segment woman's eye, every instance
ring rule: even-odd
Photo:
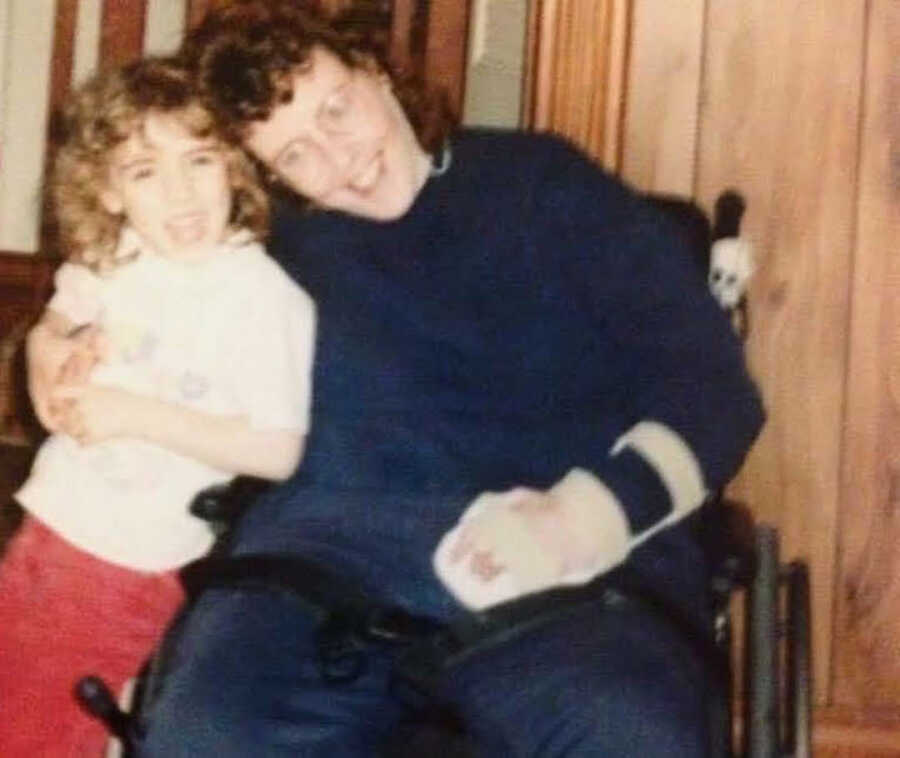
[[[296,148],[292,148],[282,153],[278,159],[278,167],[283,170],[289,169],[298,165],[302,158],[302,151]]]
[[[336,121],[346,116],[352,103],[346,87],[330,96],[325,104],[324,113],[326,117],[330,121]]]

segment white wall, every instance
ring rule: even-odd
[[[56,5],[55,0],[0,0],[0,120],[0,249],[28,252],[36,250],[38,243],[40,192],[44,161],[43,143],[46,132],[52,35]]]
[[[528,12],[528,0],[471,0],[468,62],[463,119],[466,124],[514,128],[520,125],[522,77],[526,27]]]
[[[174,52],[178,47],[184,34],[187,9],[187,0],[149,0],[145,25],[144,44],[145,53],[162,55]]]
[[[49,82],[56,0],[0,0],[0,249],[26,253],[37,251],[39,241],[39,221],[41,185],[44,168],[44,152],[48,113]],[[163,54],[176,50],[184,31],[187,0],[148,0],[143,49],[150,53]],[[74,85],[83,82],[97,68],[102,18],[102,0],[79,0],[73,51],[72,76]]]

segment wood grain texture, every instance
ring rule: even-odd
[[[544,0],[529,22],[529,52],[525,121],[530,128],[541,131],[551,131],[569,138],[613,171],[617,171],[621,152],[621,129],[630,1],[626,0]]]
[[[187,13],[186,24],[187,28],[192,28],[200,23],[210,8],[215,4],[214,0],[189,0],[187,7]]]
[[[141,56],[143,48],[143,40],[146,11],[146,0],[104,0],[103,9],[103,19],[101,31],[100,60],[102,66],[111,66],[129,62],[135,60]]]
[[[816,712],[814,722],[814,749],[816,758],[900,758],[900,709],[880,709],[858,710],[836,706],[820,709]]]
[[[697,140],[697,124],[703,42],[704,0],[634,0],[631,25],[630,60],[628,66],[627,101],[624,115],[622,177],[643,190],[692,196],[694,187],[694,168]],[[743,13],[735,8],[735,15]]]
[[[864,5],[855,0],[784,0],[775,13],[770,0],[709,0],[697,173],[697,197],[708,209],[724,187],[737,186],[747,199],[748,210],[743,232],[756,244],[757,270],[750,294],[750,334],[748,353],[752,371],[759,380],[769,415],[767,426],[752,452],[731,495],[748,503],[759,518],[775,523],[781,531],[783,558],[805,556],[811,563],[813,602],[813,641],[816,689],[819,703],[827,697],[830,673],[833,582],[841,460],[841,435],[848,342],[849,286],[854,235],[854,196],[864,30]]]
[[[897,249],[900,233],[900,3],[892,0],[875,0],[869,4],[868,38],[857,216],[858,233],[852,287],[853,304],[841,491],[840,550],[841,561],[837,584],[834,700],[840,705],[900,707],[900,256]]]
[[[42,308],[51,288],[53,271],[58,262],[43,255],[20,255],[0,252],[0,444],[11,441],[23,445],[29,437],[28,428],[31,420],[24,411],[27,402],[20,349],[27,330]]]
[[[410,71],[413,64],[410,48],[410,37],[416,9],[416,0],[393,0],[392,7],[392,18],[390,40],[390,59],[397,71]]]
[[[424,71],[426,79],[429,83],[446,91],[450,106],[457,115],[462,112],[464,93],[468,31],[468,4],[457,0],[428,0],[427,40],[424,59]]]
[[[50,95],[50,106],[51,111],[59,107],[71,88],[74,57],[74,40],[78,6],[78,0],[57,0],[56,17],[54,28],[53,51],[51,66]]]

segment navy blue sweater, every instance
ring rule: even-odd
[[[670,222],[568,145],[551,137],[466,130],[452,140],[452,168],[442,176],[430,178],[409,212],[396,222],[378,223],[330,212],[304,212],[287,205],[277,214],[269,249],[316,301],[319,317],[313,388],[312,423],[305,459],[296,476],[254,510],[239,530],[238,550],[293,550],[360,576],[391,599],[441,614],[453,606],[432,575],[429,558],[438,540],[477,493],[520,485],[547,488],[576,466],[592,471],[618,498],[636,535],[670,512],[669,492],[645,460],[634,454],[609,455],[615,440],[647,418],[675,430],[698,458],[708,491],[717,490],[734,474],[763,422],[760,401],[744,369],[741,347]],[[677,596],[701,591],[703,564],[687,529],[678,526],[662,533],[633,554],[628,563]]]

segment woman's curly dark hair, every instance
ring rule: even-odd
[[[388,58],[385,35],[350,13],[329,17],[313,2],[298,0],[234,0],[211,10],[201,24],[188,34],[181,52],[186,64],[196,71],[201,90],[224,129],[237,139],[242,138],[251,122],[267,119],[275,107],[292,99],[292,74],[307,62],[313,46],[321,46],[335,55],[346,65],[358,68],[378,68],[390,77],[395,93],[422,147],[430,153],[438,153],[455,123],[445,93],[429,89],[419,74],[395,71]]]

